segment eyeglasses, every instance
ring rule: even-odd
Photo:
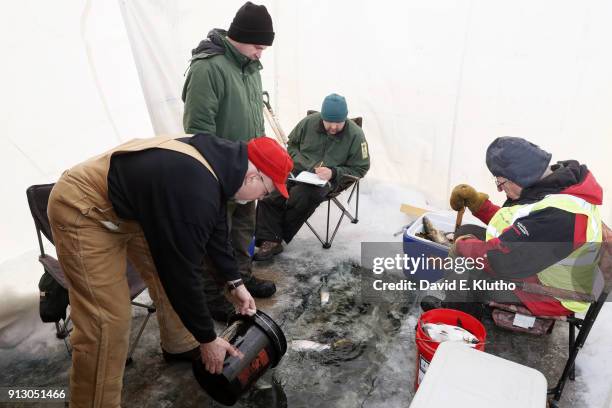
[[[502,189],[500,188],[510,180],[506,180],[501,182],[497,180],[497,177],[493,177],[495,183],[498,189]]]
[[[258,174],[266,192],[265,197],[271,194],[271,191],[269,191],[265,183],[263,176],[259,170],[258,169]]]

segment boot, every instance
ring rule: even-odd
[[[283,248],[282,243],[278,242],[270,241],[264,241],[260,247],[258,251],[253,257],[253,261],[263,261],[271,259],[274,256],[283,252]]]
[[[162,348],[162,352],[164,360],[168,363],[179,362],[191,362],[195,359],[200,357],[200,347],[198,346],[193,349],[180,353],[170,353],[166,351]]]
[[[252,296],[256,298],[267,298],[272,296],[276,291],[276,287],[273,281],[256,278],[253,274],[247,276],[243,274],[242,279],[245,286]]]
[[[218,296],[210,300],[207,300],[207,306],[211,316],[215,321],[225,324],[227,324],[231,316],[235,315],[235,307],[223,296]]]

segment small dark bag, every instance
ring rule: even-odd
[[[46,271],[42,276],[38,284],[40,292],[39,312],[42,321],[46,323],[57,322],[66,318],[66,311],[69,301],[68,291],[63,287]]]

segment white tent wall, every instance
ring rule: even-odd
[[[351,115],[362,115],[372,157],[372,168],[367,181],[378,179],[414,188],[426,194],[430,203],[445,208],[450,188],[458,182],[469,182],[501,202],[504,196],[496,191],[484,163],[484,150],[494,137],[505,135],[525,136],[553,153],[553,160],[573,158],[588,164],[606,191],[612,190],[612,178],[608,163],[612,148],[612,116],[608,115],[612,100],[612,50],[606,40],[612,37],[612,3],[602,0],[578,3],[567,0],[516,1],[509,3],[499,0],[377,1],[321,0],[263,1],[273,16],[276,35],[274,45],[264,52],[262,79],[287,134],[308,109],[318,109],[324,96],[334,91],[347,96]],[[6,176],[1,187],[5,216],[0,231],[0,273],[8,268],[2,263],[37,247],[24,192],[28,185],[54,181],[65,168],[128,138],[182,132],[182,86],[191,51],[212,27],[227,28],[243,0],[229,0],[224,2],[154,0],[82,1],[59,4],[36,0],[13,3],[0,17],[4,33],[0,37],[5,63],[0,66],[0,79],[5,95],[1,117],[0,166]],[[602,213],[605,221],[612,222],[611,202],[605,199]]]
[[[612,69],[612,51],[605,43],[612,34],[612,26],[606,23],[612,15],[612,3],[601,0],[587,3],[554,0],[505,2],[498,0],[441,0],[436,2],[381,0],[377,2],[340,0],[263,1],[273,15],[276,37],[273,47],[264,52],[262,78],[287,134],[308,109],[318,109],[324,96],[334,91],[346,95],[352,115],[362,115],[372,157],[372,169],[368,177],[413,187],[427,194],[431,203],[445,208],[449,191],[456,183],[469,182],[501,202],[504,194],[497,192],[484,163],[485,149],[495,137],[506,135],[523,136],[553,153],[553,160],[576,159],[589,165],[606,191],[612,188],[612,176],[606,170],[607,158],[612,152],[612,139],[604,137],[612,131],[612,120],[606,109],[612,103],[612,83],[607,74]],[[216,2],[121,0],[154,127],[158,121],[180,123],[182,108],[180,95],[190,52],[212,27],[227,28],[242,0]],[[172,85],[157,97],[148,96],[170,77]],[[173,119],[159,119],[157,109],[165,102]],[[604,219],[612,222],[612,207],[605,201],[602,211]],[[130,21],[141,21],[136,28]]]
[[[3,54],[3,62],[0,66],[0,88],[4,92],[0,119],[0,173],[2,177],[0,192],[3,216],[0,229],[0,349],[19,343],[41,324],[37,316],[37,283],[43,269],[37,262],[37,244],[33,222],[29,211],[25,193],[27,186],[55,181],[66,168],[134,136],[150,137],[153,133],[118,4],[114,2],[86,1],[57,2],[23,0],[4,7],[0,17],[0,44]]]
[[[480,1],[474,3],[470,25],[466,37],[465,60],[458,99],[456,128],[451,140],[454,146],[449,169],[450,186],[460,182],[469,182],[484,188],[501,202],[504,193],[496,193],[484,163],[486,147],[494,137],[505,135],[524,136],[553,154],[552,161],[574,159],[587,164],[605,190],[602,214],[606,221],[612,221],[612,208],[608,197],[612,188],[612,178],[609,170],[612,153],[612,118],[608,112],[612,102],[612,50],[605,45],[612,32],[609,20],[612,15],[612,3],[601,1],[576,3],[567,1],[511,2],[490,2]]]
[[[441,0],[436,2],[383,0],[375,1],[279,1],[276,17],[277,39],[274,46],[277,54],[278,112],[288,129],[297,122],[308,108],[318,108],[323,97],[332,91],[347,95],[351,115],[364,115],[364,126],[372,156],[372,169],[368,177],[376,177],[416,187],[427,193],[432,202],[445,206],[450,189],[457,183],[468,182],[488,193],[499,203],[505,198],[495,188],[484,162],[486,147],[495,137],[509,135],[526,137],[552,153],[554,160],[577,159],[589,165],[606,192],[612,189],[609,161],[612,154],[612,120],[608,110],[612,103],[612,50],[606,43],[612,36],[612,2],[466,0],[462,1]],[[612,221],[612,208],[606,199],[602,212],[605,220]]]
[[[245,2],[241,0],[226,1],[221,4],[204,2],[163,0],[165,1],[119,0],[122,13],[131,45],[151,120],[156,134],[178,134],[183,132],[182,117],[183,112],[182,89],[192,50],[205,38],[210,30],[214,28],[227,29],[236,11]],[[264,69],[261,74],[264,87],[274,97],[275,82],[274,49],[272,48],[264,52],[262,62]],[[264,3],[274,16],[274,4],[269,1]]]
[[[612,49],[608,44],[612,34],[612,2],[601,0],[578,2],[567,0],[438,0],[434,1],[398,0],[254,0],[267,6],[273,16],[276,38],[273,47],[264,52],[262,80],[287,134],[309,109],[319,109],[324,96],[334,91],[347,97],[351,116],[363,116],[373,164],[363,190],[372,196],[372,208],[385,207],[402,185],[425,192],[431,204],[446,207],[450,187],[466,181],[501,201],[483,161],[485,150],[494,137],[506,135],[524,136],[553,153],[553,160],[573,158],[588,164],[607,193],[612,190],[610,166],[612,121]],[[181,92],[190,52],[212,27],[227,28],[243,0],[139,0],[50,2],[42,0],[20,0],[4,7],[0,17],[0,44],[3,54],[0,77],[3,100],[0,116],[0,161],[3,220],[0,229],[0,348],[14,346],[42,327],[36,312],[36,284],[42,270],[36,261],[37,245],[25,195],[27,186],[55,181],[65,168],[129,138],[182,132]],[[591,367],[608,362],[598,339],[587,356]],[[593,399],[609,386],[605,376],[588,390]],[[612,208],[606,192],[602,214],[612,224]],[[364,212],[361,230],[369,232]],[[609,338],[608,328],[598,334]],[[53,338],[48,332],[40,338]]]
[[[33,224],[26,201],[25,190],[30,185],[55,181],[63,170],[82,160],[135,135],[146,137],[153,134],[118,5],[114,2],[72,2],[20,1],[6,7],[0,17],[3,62],[0,66],[0,82],[3,95],[0,142],[0,169],[3,177],[1,190],[3,217],[0,233],[0,263],[37,246]]]
[[[180,91],[183,81],[179,64],[184,56],[177,44],[178,11],[178,2],[167,1],[162,3],[152,3],[137,1],[120,0],[119,3],[133,53],[140,80],[155,134],[177,134],[182,133],[182,120],[183,104],[180,97]]]

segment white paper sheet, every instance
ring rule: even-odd
[[[321,186],[321,187],[325,185],[327,181],[320,178],[319,178],[317,174],[305,171],[303,171],[295,178],[291,177],[290,180],[297,182],[314,185]]]

